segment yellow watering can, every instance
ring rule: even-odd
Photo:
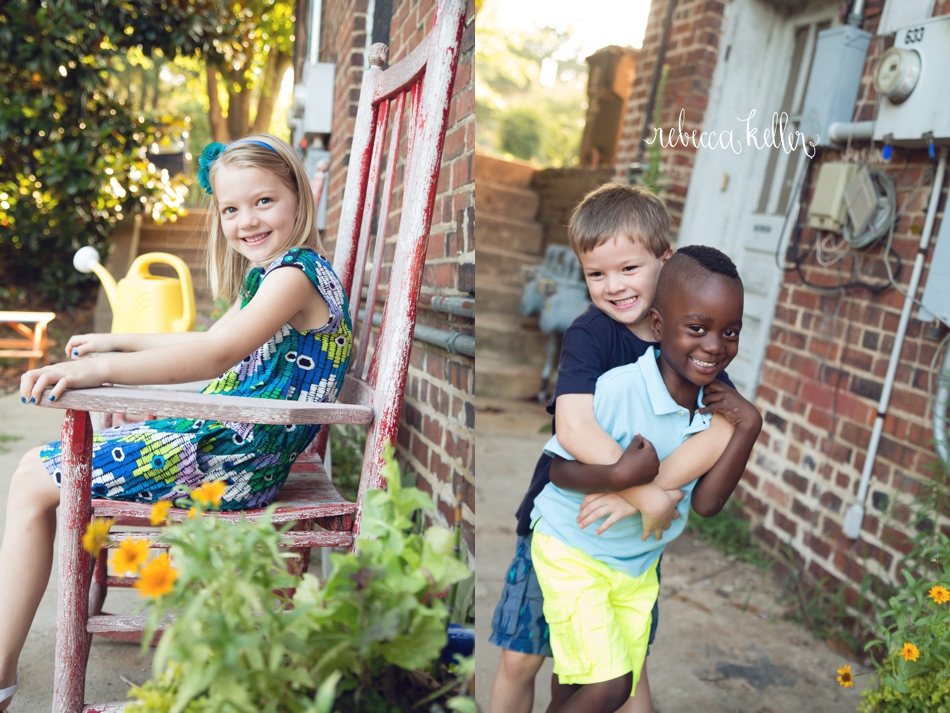
[[[185,262],[177,256],[165,253],[147,253],[136,258],[129,269],[128,275],[117,283],[112,276],[100,263],[98,252],[90,245],[77,250],[73,261],[75,269],[85,273],[95,272],[104,288],[113,313],[111,333],[158,333],[190,331],[194,327],[196,314],[191,272]],[[149,274],[149,266],[155,264],[169,264],[178,272],[178,279]]]

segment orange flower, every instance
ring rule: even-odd
[[[935,585],[928,593],[935,604],[942,604],[950,601],[950,591],[946,588],[940,585]]]
[[[905,642],[901,651],[901,655],[905,661],[917,661],[920,652],[917,646],[911,643]]]
[[[167,553],[162,553],[141,569],[139,579],[133,586],[138,589],[142,597],[158,598],[172,591],[177,575],[176,569],[172,566]]]
[[[84,535],[82,539],[83,548],[95,558],[97,558],[101,550],[108,543],[108,539],[109,532],[114,521],[111,519],[106,520],[102,519],[95,519],[88,524]]]
[[[841,687],[852,688],[854,676],[852,675],[850,664],[837,669],[837,681]]]
[[[151,525],[155,526],[163,524],[166,521],[168,513],[172,505],[171,501],[158,501],[152,508],[150,514],[150,521]]]
[[[150,542],[146,539],[129,539],[121,542],[119,547],[110,558],[110,562],[117,574],[124,576],[128,574],[136,574],[138,570],[146,561],[148,557]]]
[[[216,481],[205,483],[191,492],[191,499],[196,502],[208,506],[216,507],[220,505],[226,487],[224,481]]]

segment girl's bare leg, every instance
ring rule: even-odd
[[[0,689],[15,685],[17,661],[50,577],[56,524],[56,509],[59,503],[59,490],[39,459],[40,447],[25,454],[13,476],[8,498],[5,528],[0,553]],[[0,710],[6,710],[9,700],[1,700]]]

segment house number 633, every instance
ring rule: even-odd
[[[923,40],[925,27],[919,27],[917,28],[911,28],[906,31],[905,38],[905,44],[910,44],[920,42]]]

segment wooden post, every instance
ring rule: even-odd
[[[81,713],[84,701],[85,669],[91,637],[86,631],[89,602],[89,583],[93,558],[83,549],[82,539],[92,515],[91,496],[92,427],[89,413],[67,409],[62,431],[62,447],[59,562],[59,601],[57,614],[56,649],[52,713]]]

